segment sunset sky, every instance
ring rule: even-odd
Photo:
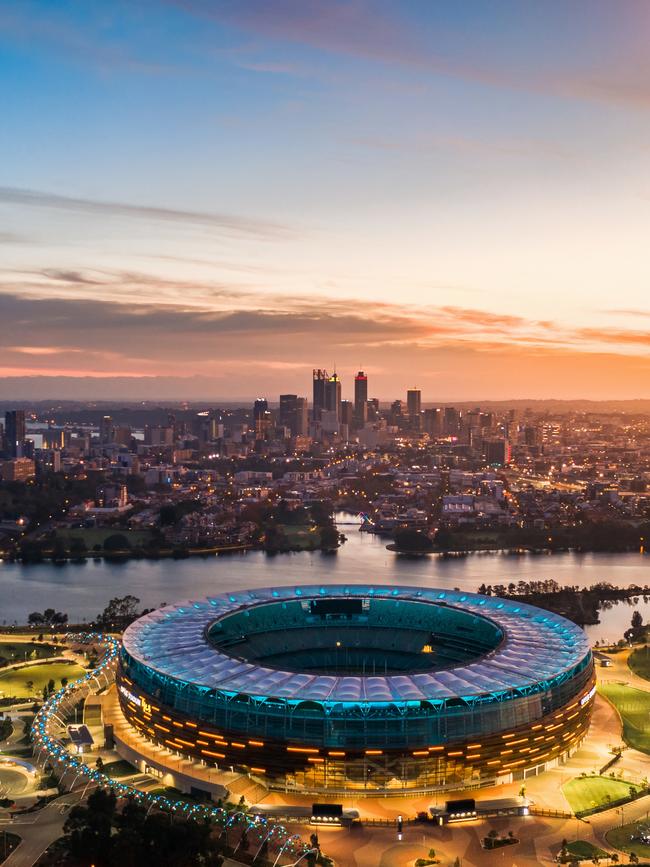
[[[355,370],[369,372],[371,396],[389,399],[418,384],[426,401],[523,398],[650,398],[650,4],[642,0],[485,0],[175,0],[76,0],[5,0],[0,11],[0,398],[21,397],[27,375],[56,377],[30,384],[29,396],[245,398],[288,391],[309,394],[311,367],[338,368],[349,398]]]

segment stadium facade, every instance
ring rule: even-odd
[[[138,732],[164,749],[225,769],[234,768],[262,778],[268,788],[309,792],[387,792],[446,789],[526,778],[566,759],[587,734],[595,690],[594,665],[587,638],[580,628],[558,615],[514,601],[456,591],[411,587],[337,585],[270,588],[223,594],[167,606],[138,619],[125,632],[116,679],[122,713]]]

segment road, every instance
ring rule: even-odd
[[[41,810],[11,822],[0,824],[0,829],[18,834],[23,839],[19,845],[4,863],[3,867],[31,867],[50,845],[62,835],[62,830],[71,806],[75,805],[81,800],[82,792],[76,792],[64,795],[49,804]]]

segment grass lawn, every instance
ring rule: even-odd
[[[114,778],[124,777],[139,773],[138,769],[127,761],[125,760],[118,760],[104,764],[103,769],[104,773]]]
[[[650,649],[648,646],[634,650],[628,657],[628,664],[631,670],[637,675],[650,681]]]
[[[4,673],[0,673],[0,695],[22,698],[37,696],[42,693],[43,687],[47,685],[50,679],[55,680],[55,690],[61,687],[61,678],[65,677],[71,682],[87,672],[77,664],[55,663],[43,663],[9,671]],[[31,680],[33,684],[32,690],[27,690],[26,683]]]
[[[76,528],[56,529],[56,536],[62,539],[68,547],[73,539],[82,539],[90,553],[96,545],[103,546],[104,541],[110,536],[118,534],[126,537],[129,541],[131,548],[145,544],[151,538],[152,534],[150,530],[132,530],[116,528],[109,528],[102,527],[98,528]]]
[[[581,859],[590,860],[596,857],[606,857],[607,853],[603,850],[588,841],[580,840],[572,841],[567,844],[567,849],[568,853]]]
[[[59,654],[60,650],[52,645],[21,642],[13,643],[3,640],[0,644],[0,658],[8,659],[8,664],[35,659],[45,659]]]
[[[642,843],[639,838],[641,831],[647,832],[650,827],[648,823],[640,822],[636,822],[616,827],[608,831],[605,836],[608,843],[613,847],[627,853],[634,853],[644,862],[650,859],[650,845]]]
[[[321,541],[320,533],[317,528],[311,529],[309,525],[290,525],[284,524],[280,526],[292,547],[310,548],[319,546]]]
[[[577,777],[569,781],[562,786],[562,790],[573,811],[577,814],[606,805],[607,803],[626,798],[630,795],[630,789],[637,788],[624,781],[600,776],[589,776],[587,777]]]
[[[623,721],[623,738],[628,745],[650,755],[650,692],[648,692],[617,683],[604,683],[599,685],[598,691],[616,707]]]

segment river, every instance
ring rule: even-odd
[[[588,586],[600,581],[608,581],[619,586],[650,583],[650,557],[637,554],[575,554],[569,553],[516,555],[476,553],[461,557],[444,558],[437,556],[415,559],[401,558],[386,550],[386,540],[357,530],[357,526],[347,524],[354,518],[343,514],[336,517],[348,539],[335,555],[307,552],[270,556],[260,551],[189,559],[133,560],[123,562],[89,561],[82,564],[55,565],[48,562],[32,565],[0,562],[0,624],[24,623],[29,612],[51,607],[68,613],[71,622],[90,620],[100,612],[111,597],[132,593],[140,599],[142,607],[236,589],[303,583],[359,583],[404,584],[475,590],[482,584],[507,583],[511,581],[552,578],[562,584]],[[619,638],[629,623],[634,606],[621,603],[601,613],[601,624],[586,629],[593,640]],[[639,608],[646,619],[650,618],[650,606],[640,601]]]

